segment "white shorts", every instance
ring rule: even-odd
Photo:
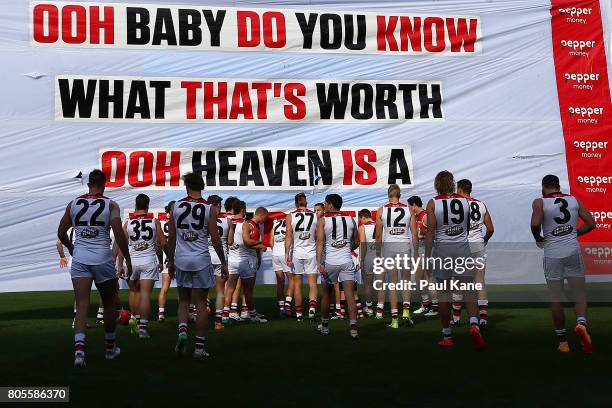
[[[292,271],[291,270],[287,264],[284,256],[277,256],[273,255],[272,258],[273,265],[273,269],[276,273],[276,271],[281,271],[285,273],[289,273]]]
[[[70,271],[72,279],[79,278],[93,278],[96,284],[100,284],[113,279],[117,280],[117,274],[115,266],[115,263],[112,259],[104,263],[96,265],[88,265],[72,260]]]
[[[352,281],[356,281],[356,273],[355,266],[353,262],[348,262],[341,265],[337,265],[325,264],[326,275],[324,279],[325,283],[329,284],[333,284],[337,282]]]
[[[387,243],[383,243],[381,250],[381,256],[385,258],[396,258],[398,254],[402,258],[405,254],[409,257],[412,256],[412,244],[409,242],[389,242]]]
[[[243,258],[239,260],[231,260],[228,264],[228,273],[231,275],[240,275],[241,279],[246,279],[251,278],[255,276],[257,271],[257,259],[253,258]]]
[[[176,268],[176,282],[178,287],[192,288],[205,289],[215,286],[215,282],[212,271],[212,267],[209,263],[209,265],[200,270],[194,271],[186,271]]]
[[[129,280],[151,280],[155,281],[159,280],[159,273],[158,264],[158,262],[151,263],[140,265],[132,265],[132,274]]]
[[[293,273],[297,275],[310,274],[314,274],[318,273],[318,268],[316,258],[312,257],[307,259],[301,259],[293,258],[293,264],[294,268]]]
[[[546,280],[555,281],[562,280],[565,278],[584,278],[585,275],[582,257],[580,251],[577,251],[573,254],[564,258],[556,258],[544,257],[543,266],[544,264],[544,272]]]

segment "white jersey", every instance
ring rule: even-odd
[[[435,215],[436,223],[435,240],[436,244],[443,244],[467,242],[470,222],[469,205],[468,200],[463,196],[456,194],[440,195],[434,197]]]
[[[316,234],[317,218],[316,213],[308,209],[303,208],[299,208],[290,213],[293,232],[293,257],[297,259],[311,259],[316,257]]]
[[[484,236],[483,232],[484,220],[487,213],[487,209],[486,205],[482,202],[476,199],[472,198],[468,198],[469,205],[470,211],[470,224],[469,228],[468,241],[472,243],[484,243]]]
[[[127,223],[127,230],[129,251],[131,259],[133,265],[139,266],[152,264],[157,262],[157,229],[153,213],[139,215],[130,214]]]
[[[186,271],[198,271],[204,269],[211,262],[208,246],[209,233],[208,232],[208,225],[211,206],[206,200],[187,197],[175,202],[173,210],[173,218],[176,230],[176,246],[174,263],[180,269]]]
[[[375,235],[375,230],[376,224],[374,221],[370,221],[363,224],[366,241],[366,243],[372,243],[376,242]]]
[[[324,227],[325,233],[325,263],[332,265],[342,265],[348,263],[353,263],[352,250],[352,245],[354,234],[355,224],[352,217],[338,212],[333,213],[326,213],[324,217],[325,223]]]
[[[251,232],[260,227],[251,220],[246,221],[241,218],[236,218],[231,221],[234,226],[233,243],[229,248],[229,262],[238,261],[246,259],[256,258],[257,254],[256,249],[247,247],[245,246],[243,238],[243,226],[248,222],[251,226]]]
[[[274,244],[272,248],[272,255],[285,258],[285,247],[286,225],[286,220],[284,216],[282,219],[273,219],[273,225],[272,229]]]
[[[543,195],[543,222],[542,226],[544,237],[544,252],[546,257],[555,258],[562,258],[567,257],[576,252],[579,248],[577,237],[577,232],[579,213],[579,203],[575,197],[561,193]]]
[[[74,246],[73,257],[74,261],[88,265],[99,265],[113,260],[113,256],[111,248],[110,224],[111,216],[111,202],[116,209],[111,218],[119,217],[119,209],[118,205],[108,198],[100,194],[86,194],[77,198],[70,203],[70,215],[74,232]]]
[[[229,231],[229,220],[228,216],[231,214],[223,213],[219,213],[217,220],[217,228],[220,239],[222,244],[223,252],[227,259],[228,249],[228,243],[227,243]],[[214,265],[220,265],[221,261],[218,256],[215,250],[209,236],[209,251],[211,259],[211,263]]]
[[[387,203],[382,208],[381,218],[383,227],[383,242],[411,242],[412,238],[410,228],[411,213],[406,205],[401,203]]]

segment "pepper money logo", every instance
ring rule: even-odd
[[[565,81],[571,84],[573,89],[578,90],[592,90],[594,87],[594,82],[598,82],[600,77],[600,73],[585,73],[565,72],[563,75]]]
[[[605,193],[607,190],[609,184],[612,184],[612,176],[595,176],[585,175],[583,176],[577,176],[577,180],[580,185],[585,186],[585,191],[589,193]]]
[[[608,210],[608,211],[603,210],[601,211],[596,211],[592,212],[593,217],[596,223],[597,229],[612,229],[612,211]]]
[[[580,150],[580,157],[587,159],[593,158],[594,159],[601,159],[604,152],[607,151],[608,141],[574,141],[573,144],[574,148]]]
[[[565,23],[580,24],[587,24],[587,20],[586,16],[592,15],[592,8],[570,7],[572,8],[559,8],[558,10],[559,16],[565,18]]]

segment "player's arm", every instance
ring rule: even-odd
[[[262,249],[265,247],[264,246],[261,240],[256,240],[252,238],[251,237],[252,228],[253,228],[251,224],[245,221],[242,232],[243,236],[243,241],[246,247],[248,247],[254,249]],[[244,228],[245,225],[248,228]]]
[[[419,252],[419,241],[417,229],[416,217],[415,215],[411,213],[410,220],[410,228],[412,240],[413,250],[413,254],[414,258],[419,256],[418,250]]]
[[[60,258],[60,263],[59,261],[60,268],[66,268],[68,265],[68,261],[64,252],[64,248],[60,240],[58,238],[56,241],[56,249]]]
[[[166,239],[162,229],[160,221],[156,217],[155,221],[156,228],[156,238],[157,242],[156,249],[156,254],[158,258],[158,263],[160,271],[163,270],[163,256],[165,249],[166,243]]]
[[[381,254],[382,240],[383,233],[382,212],[383,208],[379,207],[377,211],[375,227],[376,254],[378,256],[382,255]]]
[[[123,226],[121,222],[120,211],[118,204],[111,200],[110,205],[110,224],[113,231],[116,243],[125,261],[127,269],[127,276],[128,280],[132,273],[132,269],[131,258],[129,252],[127,237],[124,231]]]
[[[227,276],[227,263],[223,249],[221,238],[218,229],[217,230],[218,211],[217,207],[212,207],[210,211],[209,219],[208,224],[208,229],[212,244],[214,249],[218,256],[222,266],[222,276],[225,277]]]
[[[316,236],[316,254],[317,264],[319,268],[320,273],[324,274],[325,272],[324,266],[322,265],[322,261],[323,249],[325,241],[325,231],[324,229],[325,221],[322,216],[317,223]]]
[[[73,245],[69,238],[67,231],[71,228],[72,224],[70,213],[70,204],[68,204],[64,213],[60,221],[57,234],[58,238],[62,245],[66,247],[71,255],[73,254]]]
[[[228,237],[227,239],[228,247],[233,245],[234,243],[234,235],[235,225],[231,220],[228,220]]]
[[[425,257],[427,258],[431,257],[433,245],[435,234],[436,225],[435,208],[434,200],[430,200],[427,205],[426,209],[427,219],[427,229],[425,239]]]
[[[494,227],[490,213],[487,208],[487,210],[483,222],[485,226],[486,230],[486,232],[483,238],[484,240],[485,245],[488,243],[489,239],[493,236],[494,232]]]
[[[363,224],[358,227],[358,238],[360,245],[359,257],[360,265],[364,265],[364,261],[366,256],[367,250],[366,239],[365,228]]]
[[[531,228],[532,234],[534,238],[537,243],[543,243],[544,239],[541,234],[541,230],[543,218],[543,200],[538,198],[538,199],[534,200],[532,206]]]
[[[596,223],[592,214],[580,201],[578,201],[579,207],[579,214],[578,212],[579,217],[584,223],[578,228],[577,235],[580,236],[588,233],[596,228]]]
[[[351,250],[354,251],[358,248],[360,243],[359,239],[358,230],[354,219],[351,216],[351,220],[353,224],[353,235],[351,239]]]
[[[174,221],[173,215],[174,209],[174,204],[172,204],[169,209],[168,220],[167,219],[168,231],[168,238],[166,244],[167,266],[169,275],[173,280],[175,277],[174,257],[176,246],[176,227]]]
[[[118,266],[117,267],[119,276],[123,278],[124,276],[124,257],[121,252],[122,251],[117,251],[117,262]],[[127,219],[126,221],[123,225],[123,233],[127,240],[128,233],[127,230]],[[117,245],[117,240],[115,239],[114,245]]]
[[[286,226],[285,224],[286,229],[285,240],[285,256],[287,265],[290,267],[292,266],[292,260],[290,254],[291,254],[291,250],[293,243],[293,237],[292,218],[291,214],[287,214],[285,220]]]

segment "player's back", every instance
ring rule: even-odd
[[[364,232],[366,241],[365,242],[369,244],[372,243],[376,243],[375,230],[376,225],[375,221],[371,220],[363,223]]]
[[[485,204],[481,201],[474,198],[468,198],[469,208],[469,215],[470,221],[468,237],[468,241],[471,243],[484,243],[484,236],[483,232],[484,220],[488,210]]]
[[[383,206],[381,217],[383,229],[383,242],[411,242],[412,238],[410,228],[410,222],[411,214],[406,204],[399,203],[388,203]]]
[[[87,194],[74,199],[70,204],[70,213],[72,224],[74,231],[74,244],[73,259],[78,262],[89,265],[98,265],[106,262],[112,260],[111,241],[110,233],[111,207],[112,200],[100,194]]]
[[[325,223],[324,227],[325,235],[325,263],[332,265],[342,265],[346,263],[353,263],[352,252],[352,243],[354,235],[354,230],[355,226],[353,218],[349,215],[345,215],[340,212],[331,212],[324,215]]]
[[[157,228],[153,213],[135,215],[131,213],[127,222],[127,230],[129,249],[131,259],[133,265],[143,265],[153,263],[157,260],[156,254]]]
[[[283,218],[275,218],[273,221],[272,230],[274,243],[272,249],[272,255],[275,256],[284,258],[285,254],[285,248],[286,226],[286,220],[283,216]]]
[[[229,221],[227,213],[219,213],[217,220],[217,228],[218,232],[221,242],[224,254],[227,255],[228,253],[228,247]],[[208,241],[210,255],[212,264],[217,265],[222,264],[214,248],[209,233],[209,243]]]
[[[299,259],[308,259],[316,257],[316,234],[317,218],[315,213],[309,209],[299,208],[290,213],[293,232],[293,257]]]
[[[243,229],[247,223],[251,225],[251,231],[254,231],[254,228],[258,228],[257,224],[250,220],[246,221],[242,218],[235,218],[231,221],[234,227],[233,238],[233,244],[229,248],[229,257],[230,261],[239,261],[244,259],[256,257],[256,249],[250,248],[245,245],[243,237]]]
[[[177,267],[183,270],[200,270],[210,263],[210,256],[208,246],[208,223],[211,206],[206,200],[187,197],[175,202],[173,210],[173,219],[175,224],[176,234],[176,240],[175,263]]]
[[[449,245],[467,242],[469,230],[469,204],[466,198],[457,194],[449,194],[445,195],[439,195],[433,198],[435,209],[435,218],[436,222],[435,241],[436,245]]]
[[[555,258],[561,258],[572,255],[575,251],[579,249],[577,237],[577,232],[579,213],[579,204],[576,198],[570,195],[559,193],[548,194],[543,196],[543,222],[542,226],[544,237],[544,242],[545,256]]]

